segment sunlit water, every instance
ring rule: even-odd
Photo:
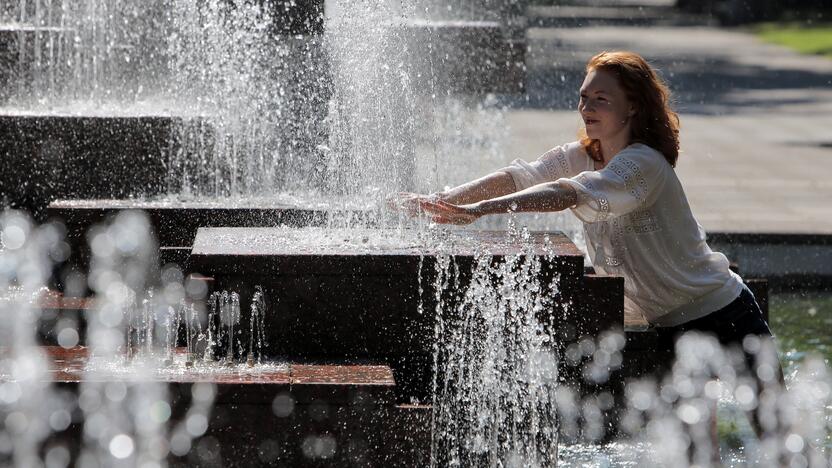
[[[289,369],[289,365],[284,362],[260,362],[250,366],[245,361],[237,362],[231,362],[227,365],[219,365],[215,362],[195,361],[189,361],[186,353],[174,354],[173,359],[163,358],[149,358],[127,359],[122,356],[114,358],[110,357],[90,358],[82,372],[101,378],[108,378],[118,380],[124,379],[129,380],[138,373],[141,378],[154,380],[169,381],[186,378],[187,380],[221,376],[253,376],[286,373]]]
[[[455,234],[433,234],[432,244],[440,253],[436,268],[437,319],[435,361],[441,370],[434,382],[433,459],[437,465],[550,466],[556,458],[565,466],[689,466],[680,453],[691,452],[691,465],[707,466],[717,447],[711,445],[710,412],[718,407],[719,450],[726,466],[773,466],[780,460],[795,466],[824,466],[829,456],[818,451],[828,446],[832,395],[829,367],[821,360],[805,358],[788,368],[788,392],[783,392],[763,366],[757,372],[768,387],[757,400],[751,379],[733,353],[719,348],[713,340],[691,337],[679,342],[679,360],[660,387],[649,381],[627,384],[622,439],[610,445],[573,441],[574,437],[596,439],[603,435],[602,397],[585,398],[557,382],[559,365],[546,324],[533,313],[551,307],[559,284],[540,282],[541,255],[509,256],[497,264],[484,252],[478,253],[470,281],[463,284],[453,256]],[[164,315],[182,304],[171,284],[148,290],[154,274],[154,245],[146,219],[134,213],[126,213],[95,229],[90,237],[93,256],[90,284],[98,295],[96,313],[89,316],[87,343],[94,358],[82,372],[125,380],[118,383],[98,378],[82,381],[79,404],[85,416],[82,459],[103,461],[126,459],[163,461],[168,454],[184,455],[205,430],[214,394],[212,387],[197,386],[189,421],[171,421],[165,381],[182,377],[257,376],[285,370],[285,363],[258,362],[255,340],[268,340],[254,328],[240,330],[234,293],[226,292],[209,299],[216,338],[227,332],[236,350],[227,351],[228,342],[196,351],[209,330],[195,326],[188,348],[176,350],[164,327],[179,327],[188,320],[171,321]],[[35,341],[31,302],[41,291],[62,233],[50,224],[37,228],[12,212],[3,218],[1,263],[5,293],[0,308],[25,320],[3,322],[3,343],[15,352],[4,355],[2,374],[12,378],[0,387],[5,425],[0,448],[21,463],[36,459],[41,441],[66,428],[65,395],[45,379],[46,367]],[[364,240],[382,250],[410,247],[415,238],[422,247],[427,238],[385,237],[377,231],[358,229],[314,232],[300,229],[307,234],[291,240],[351,250],[353,240]],[[599,337],[597,344],[583,344],[591,357],[585,370],[597,380],[614,368],[624,342],[614,333]],[[742,412],[759,406],[772,419],[762,442],[752,434]],[[811,318],[826,314],[823,303],[798,303],[794,310]],[[523,231],[514,231],[507,243],[529,245]],[[779,313],[789,308],[772,308],[776,334]],[[142,422],[143,414],[159,415],[154,421]],[[169,450],[157,450],[163,440]],[[748,349],[761,346],[751,340]]]
[[[542,259],[534,255],[530,244],[525,256],[513,255],[494,265],[492,256],[484,252],[476,256],[469,283],[460,282],[467,272],[461,272],[452,255],[440,256],[437,260],[436,283],[432,286],[437,298],[434,361],[437,370],[433,386],[433,437],[431,457],[433,466],[552,466],[556,463],[558,446],[557,393],[558,360],[554,348],[552,324],[544,321],[539,312],[552,309],[558,289],[557,279],[542,280]],[[528,243],[529,239],[517,234],[513,242]]]
[[[318,38],[274,37],[267,32],[272,13],[247,2],[234,9],[222,1],[23,0],[4,4],[3,18],[21,30],[19,78],[3,97],[11,115],[184,116],[169,136],[182,144],[180,153],[170,155],[170,195],[150,202],[222,207],[277,203],[335,209],[382,210],[384,196],[398,190],[430,191],[484,174],[506,159],[506,122],[495,97],[456,97],[435,85],[443,66],[441,57],[417,75],[408,73],[408,65],[425,59],[407,54],[432,51],[432,37],[422,44],[401,24],[422,14],[424,7],[441,19],[459,19],[456,14],[431,2],[329,1],[326,33]],[[579,428],[591,436],[600,424],[598,400],[579,401],[552,381],[559,364],[550,356],[544,325],[521,312],[544,306],[547,286],[535,282],[536,263],[511,259],[495,267],[482,255],[472,286],[457,285],[451,256],[439,264],[437,290],[460,295],[453,301],[440,300],[437,359],[448,370],[435,381],[434,462],[512,466],[550,465],[555,456],[563,466],[688,466],[684,453],[689,447],[702,467],[711,451],[706,411],[719,400],[719,435],[726,465],[773,464],[779,455],[791,466],[825,466],[827,461],[811,450],[829,445],[830,379],[824,363],[806,357],[814,352],[829,358],[824,338],[806,333],[827,322],[826,305],[773,306],[772,319],[786,363],[789,393],[770,393],[767,401],[757,401],[727,354],[707,342],[687,344],[693,358],[680,365],[662,390],[647,382],[629,386],[627,441],[604,445],[560,442],[556,429]],[[254,328],[240,331],[235,313],[216,306],[216,329],[195,327],[185,354],[173,352],[170,328],[192,316],[180,313],[184,286],[151,284],[159,281],[154,243],[145,220],[123,218],[90,234],[93,261],[88,283],[100,300],[85,338],[95,356],[87,372],[165,378],[185,372],[208,375],[231,372],[247,375],[284,369],[281,363],[230,362],[234,349],[255,355],[255,342],[267,340]],[[0,454],[20,466],[38,466],[40,443],[69,426],[67,396],[45,379],[47,369],[32,332],[38,318],[29,301],[47,283],[52,266],[61,258],[61,228],[50,225],[35,227],[18,215],[3,217],[0,259],[0,291],[14,291],[0,302],[0,313],[20,319],[1,323],[2,344],[14,350],[0,365],[16,382],[0,384]],[[81,462],[163,465],[167,454],[184,455],[204,432],[214,395],[211,385],[193,386],[194,403],[185,421],[171,421],[167,387],[151,378],[129,383],[84,382],[78,404],[85,423]],[[347,248],[359,252],[422,248],[438,241],[426,234],[396,236],[364,229],[307,231],[289,238],[295,247],[335,252]],[[784,429],[760,443],[751,433],[741,410],[766,403]],[[571,217],[528,217],[521,223],[565,231],[579,241],[580,231]],[[44,455],[49,466],[65,466],[71,455],[59,444]],[[481,19],[474,1],[460,9],[466,19]],[[227,332],[231,349],[206,345]],[[218,368],[203,359],[208,349],[220,365],[223,354],[230,365]],[[346,217],[330,223],[339,229],[364,218]],[[253,239],[251,247],[274,246],[274,238]],[[476,227],[504,227],[502,219],[479,222]],[[146,305],[154,285],[159,307]],[[608,360],[616,348],[598,354]]]

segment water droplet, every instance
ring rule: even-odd
[[[121,459],[125,459],[131,456],[134,450],[134,443],[132,438],[125,434],[119,434],[112,438],[109,444],[109,452],[116,458]]]

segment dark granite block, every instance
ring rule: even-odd
[[[272,34],[285,35],[318,35],[324,32],[324,0],[257,0],[271,14],[272,24]]]
[[[429,397],[436,312],[434,282],[437,257],[443,252],[429,241],[397,240],[394,231],[346,231],[329,234],[322,230],[277,228],[271,229],[209,228],[199,229],[191,258],[191,269],[215,277],[215,290],[237,291],[241,296],[242,328],[247,331],[249,301],[256,285],[261,285],[270,305],[266,316],[269,346],[264,353],[271,355],[323,359],[380,359],[390,364],[399,386],[397,397],[399,401],[426,401]],[[560,278],[558,295],[553,301],[558,304],[573,302],[581,295],[583,256],[563,234],[533,233],[531,239],[533,247],[531,253],[543,259],[542,275],[550,280],[557,274]],[[452,233],[449,241],[461,288],[469,281],[475,255],[486,250],[497,263],[508,255],[527,255],[519,243],[507,241],[504,233],[464,231]],[[539,312],[552,329],[570,320],[557,305],[553,310]],[[594,323],[593,334],[603,320],[599,317]],[[454,294],[446,294],[445,301],[455,301]],[[548,235],[550,251],[543,246]]]
[[[623,333],[624,321],[624,278],[616,276],[601,276],[593,273],[584,275],[577,295],[571,307],[567,309],[561,325],[558,329],[558,349],[560,353],[559,378],[563,385],[570,386],[582,399],[591,400],[597,398],[611,398],[617,403],[609,408],[602,409],[602,415],[606,422],[603,439],[610,440],[617,435],[621,409],[624,404],[624,384],[627,374],[624,352],[620,352],[621,362],[613,363],[614,359],[610,356],[610,363],[599,368],[595,363],[595,350],[600,349],[605,332]],[[592,343],[590,353],[581,352],[579,358],[577,352],[585,340]]]
[[[175,118],[159,116],[137,117],[99,117],[12,115],[0,115],[0,156],[4,169],[0,178],[0,201],[3,205],[27,210],[37,218],[41,218],[48,203],[56,199],[79,198],[126,198],[161,194],[167,190],[165,179],[167,155],[171,152],[170,130]]]
[[[199,227],[223,227],[227,226],[254,227],[292,226],[297,227],[322,225],[326,219],[326,210],[311,203],[305,205],[300,203],[291,204],[278,202],[258,201],[245,202],[225,201],[221,199],[202,202],[196,201],[108,199],[57,200],[50,203],[46,211],[50,218],[62,221],[67,227],[67,236],[72,240],[85,241],[84,236],[91,226],[101,222],[123,210],[141,210],[148,216],[160,246],[188,248],[189,253]]]
[[[607,330],[621,330],[624,322],[624,278],[619,276],[605,276],[593,274],[583,275],[583,284],[576,304],[577,310],[573,317],[576,328],[580,333],[572,338],[580,340],[582,333],[586,336],[596,336]]]
[[[216,226],[316,226],[326,223],[327,211],[319,205],[297,203],[293,204],[263,201],[237,202],[217,200],[207,202],[158,200],[154,201],[101,199],[103,200],[58,200],[50,203],[46,211],[48,218],[64,223],[71,252],[66,267],[85,273],[89,268],[90,253],[86,234],[92,226],[106,221],[123,210],[141,210],[146,214],[160,248],[159,265],[173,263],[187,271],[193,241],[198,228]],[[58,283],[57,288],[64,287]]]
[[[171,455],[168,461],[174,466],[216,465],[238,467],[265,466],[422,466],[429,455],[430,443],[430,407],[420,406],[401,407],[394,405],[391,395],[394,384],[390,368],[378,365],[317,365],[290,363],[283,369],[248,374],[229,369],[219,368],[208,374],[190,370],[179,374],[160,374],[149,379],[168,383],[171,399],[172,421],[182,421],[192,400],[191,386],[196,382],[214,382],[218,391],[211,410],[207,433],[193,442],[200,445],[181,458]],[[77,396],[81,381],[90,376],[84,372],[88,355],[86,348],[63,349],[56,347],[44,347],[51,370],[51,378],[59,388]],[[82,433],[80,424],[76,424],[56,435],[49,441],[62,441],[70,447],[80,447]],[[133,376],[124,375],[95,375],[105,381],[129,381]],[[282,405],[272,405],[279,395]],[[1,382],[9,376],[0,376]]]

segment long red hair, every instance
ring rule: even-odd
[[[671,94],[665,82],[641,56],[633,52],[623,51],[601,52],[590,59],[586,67],[587,72],[594,70],[603,70],[613,73],[635,110],[635,114],[631,117],[631,130],[630,143],[642,143],[662,153],[671,166],[675,167],[679,152],[679,117],[672,109],[670,103]],[[579,133],[581,144],[589,155],[597,161],[604,161],[599,140],[590,139],[583,127]]]

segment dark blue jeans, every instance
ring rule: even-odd
[[[727,306],[708,315],[674,327],[666,327],[658,329],[664,345],[673,349],[673,344],[678,337],[684,333],[694,331],[710,334],[716,337],[721,344],[726,347],[738,346],[743,350],[749,369],[753,369],[754,356],[742,348],[744,338],[749,335],[771,338],[772,334],[753,293],[745,286],[740,295]]]
[[[772,333],[752,292],[745,286],[740,295],[727,306],[704,317],[673,327],[659,328],[660,340],[663,346],[668,346],[672,351],[676,339],[684,333],[694,331],[710,334],[716,337],[722,346],[730,348],[737,347],[742,350],[747,368],[757,383],[759,392],[766,384],[757,378],[756,365],[758,356],[750,352],[743,347],[743,341],[747,335],[756,335],[763,339],[772,339]],[[763,433],[763,427],[760,422],[759,408],[749,414],[751,424],[759,438]],[[778,363],[776,367],[776,378],[780,385],[784,385],[783,372]]]

